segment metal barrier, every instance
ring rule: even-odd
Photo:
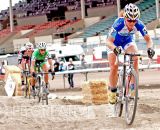
[[[67,71],[69,70],[61,72],[57,72],[54,74],[59,75],[63,75],[63,79],[64,89],[65,87],[65,80],[66,74],[72,73],[77,74],[78,73],[79,74],[80,73],[85,75],[85,79],[87,82],[88,78],[88,73],[103,72],[109,72],[110,70],[110,68],[108,67],[104,68],[99,68],[85,69],[77,70],[73,70]],[[150,64],[146,65],[141,65],[139,66],[139,70],[150,69],[157,69],[155,68],[159,69],[160,68],[160,64]],[[119,71],[121,68],[122,67],[119,67]]]

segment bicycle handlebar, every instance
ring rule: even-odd
[[[51,74],[52,76],[52,81],[54,78],[54,74],[53,76],[52,72],[39,72],[35,74]]]
[[[143,56],[143,57],[147,56],[147,57],[149,56],[145,54],[135,53],[124,53],[126,52],[119,54],[122,55],[135,56]],[[118,56],[119,56],[119,55],[118,54]]]
[[[117,62],[119,66],[120,64],[119,56],[121,55],[125,56],[129,56],[131,59],[135,56],[141,56],[146,57],[147,56],[148,58],[148,55],[144,54],[136,53],[128,53],[122,52],[121,54],[117,55]]]
[[[135,56],[143,56],[144,57],[149,55],[137,53],[124,53],[124,55]]]

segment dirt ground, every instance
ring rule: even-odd
[[[89,104],[91,105],[86,105],[81,102],[82,96],[80,85],[84,80],[84,76],[82,75],[75,76],[75,88],[70,90],[69,91],[67,81],[65,90],[63,84],[62,79],[60,76],[55,79],[55,81],[52,81],[50,98],[48,107],[47,105],[38,104],[36,99],[27,99],[23,97],[12,97],[12,98],[4,96],[0,96],[0,130],[61,130],[125,130],[123,129],[130,130],[160,130],[160,95],[159,97],[160,90],[160,86],[157,84],[160,84],[159,70],[152,70],[150,71],[140,72],[140,79],[139,96],[138,107],[134,123],[130,126],[126,125],[124,118],[124,111],[121,118],[114,117],[112,116],[113,112],[113,106],[108,104],[99,105]],[[105,73],[99,73],[97,74],[90,74],[88,79],[103,79],[109,75]]]

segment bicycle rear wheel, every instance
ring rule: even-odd
[[[42,92],[41,87],[42,89],[41,82],[41,77],[39,77],[37,78],[38,86],[37,91],[38,103],[40,103],[41,99],[41,90]]]
[[[43,95],[42,102],[43,106],[44,104],[44,100],[47,106],[48,104],[48,96],[45,92]]]
[[[43,103],[41,104],[44,104],[44,100],[47,106],[48,104],[48,95],[46,91],[46,85],[44,81],[43,83],[43,88],[42,86],[43,90],[43,93],[42,91],[43,97],[42,96]],[[48,85],[48,87],[49,87],[49,86]]]
[[[23,73],[23,78],[25,81],[24,80],[25,88],[24,94],[25,98],[29,97],[30,99],[30,94],[29,96],[30,92],[29,94],[30,89],[29,86],[30,88],[29,81],[29,77],[28,79],[29,71],[29,67],[27,63],[25,65],[25,69]]]
[[[24,95],[26,99],[28,95],[28,78],[26,73],[25,72],[24,78],[25,82],[24,80],[25,88]]]
[[[133,70],[129,72],[126,77],[126,89],[125,93],[126,91],[125,102],[125,116],[126,122],[129,126],[130,125],[133,123],[135,116],[137,107],[138,93],[138,76],[136,72],[136,71]]]
[[[123,104],[122,100],[123,94],[123,87],[122,82],[123,76],[122,78],[123,74],[122,76],[121,72],[119,72],[118,80],[117,89],[117,101],[114,107],[114,113],[116,117],[121,117],[123,109]]]
[[[48,105],[48,95],[46,93],[46,105]]]

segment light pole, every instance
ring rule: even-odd
[[[117,14],[119,17],[120,9],[120,0],[117,0]]]
[[[10,23],[10,31],[13,32],[13,15],[12,4],[12,0],[9,0],[9,11]]]
[[[156,17],[158,22],[158,26],[160,21],[159,18],[159,0],[155,0],[156,6]],[[157,24],[155,28],[154,29],[154,33],[156,39],[157,37],[157,35],[156,30]]]
[[[85,1],[83,0],[81,0],[81,18],[84,19],[85,17]]]
[[[159,22],[159,0],[155,0],[156,4],[156,16]]]

